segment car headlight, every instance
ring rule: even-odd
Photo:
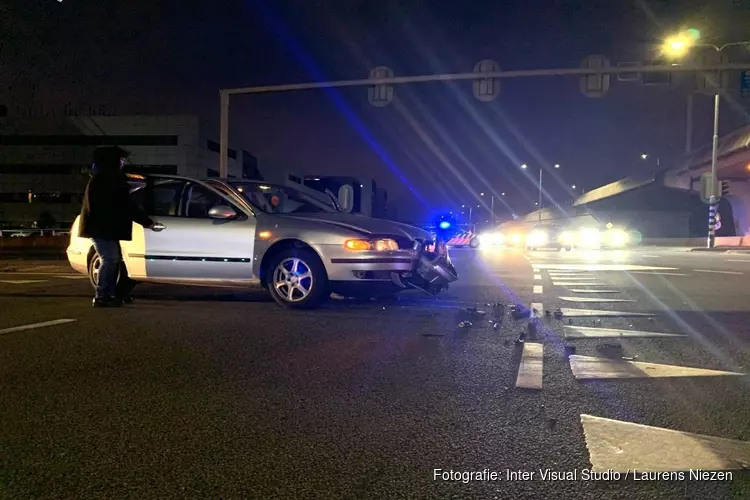
[[[521,242],[522,241],[522,237],[520,234],[516,233],[512,235],[511,238],[512,243],[517,244]]]
[[[593,229],[582,229],[580,232],[580,244],[583,246],[596,246],[600,244],[600,234],[599,230]]]
[[[373,250],[376,251],[385,251],[398,250],[399,248],[397,242],[391,239],[366,240],[358,239],[353,240],[347,240],[344,245],[346,249],[350,250],[361,251]]]
[[[542,231],[535,231],[530,234],[528,244],[533,245],[537,245],[546,244],[548,237],[546,233]]]
[[[628,242],[628,235],[625,231],[619,230],[613,230],[609,232],[609,243],[613,246],[625,246]]]
[[[575,237],[573,233],[567,231],[560,234],[560,242],[564,244],[570,244],[574,243],[575,239]]]
[[[504,239],[502,233],[486,233],[479,235],[480,245],[495,245],[502,244]]]

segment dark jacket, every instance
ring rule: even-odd
[[[145,227],[149,227],[154,223],[141,209],[132,202],[126,175],[118,168],[97,168],[93,174],[86,188],[80,215],[79,232],[80,237],[125,241],[132,241],[132,221]]]

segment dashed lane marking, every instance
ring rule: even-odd
[[[543,292],[543,286],[541,285],[534,285],[533,288],[533,294],[542,294]]]
[[[22,284],[39,283],[47,281],[48,280],[0,280],[0,283],[15,284]]]
[[[532,302],[531,305],[531,310],[533,315],[535,309],[536,311],[536,317],[541,317],[542,315],[542,311],[544,310],[543,305],[543,303]]]
[[[542,280],[542,275],[538,274],[535,274],[534,276],[534,280]]]
[[[706,270],[696,269],[695,272],[709,273],[722,274],[737,275],[741,275],[745,274],[743,272],[731,271],[710,270]]]
[[[736,470],[744,469],[750,466],[750,442],[696,434],[649,426],[582,414],[581,421],[593,471],[602,472],[610,469],[616,472],[632,472],[636,469],[640,472],[689,471],[701,469],[709,471]],[[689,478],[690,473],[685,472],[685,477]]]
[[[583,309],[560,308],[563,316],[572,317],[590,317],[594,316],[607,317],[652,316],[652,314],[635,312],[618,311]]]
[[[564,325],[563,337],[568,338],[609,338],[632,337],[650,338],[655,337],[669,338],[670,337],[680,337],[684,338],[688,336],[684,334],[676,334],[668,333],[618,329]]]
[[[743,376],[743,373],[661,364],[614,359],[577,355],[571,355],[569,358],[571,369],[575,378],[583,380],[598,379],[616,379],[662,377],[685,377],[708,376]]]
[[[3,329],[0,330],[0,335],[5,334],[21,331],[40,328],[74,322],[77,320],[73,319],[59,319],[50,321],[25,325]]]
[[[523,349],[521,360],[517,376],[516,385],[517,388],[535,389],[542,389],[543,367],[543,345],[540,343],[525,343]]]
[[[586,297],[564,297],[562,296],[558,298],[563,301],[572,302],[588,303],[597,302],[622,303],[633,303],[637,301],[628,299],[608,298]]]
[[[569,289],[570,292],[577,293],[620,293],[620,291],[618,290],[609,290],[587,289]]]

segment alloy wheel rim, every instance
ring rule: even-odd
[[[301,259],[294,257],[285,259],[275,268],[272,281],[277,294],[284,300],[292,303],[301,301],[308,297],[312,290],[313,286],[313,278],[312,271],[309,265]]]

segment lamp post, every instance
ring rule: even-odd
[[[716,84],[716,90],[714,96],[714,114],[711,169],[711,185],[709,203],[709,216],[708,227],[707,248],[713,248],[715,244],[716,216],[718,200],[717,193],[718,180],[717,175],[717,160],[720,96],[719,89],[721,76],[719,72],[719,80]],[[684,34],[679,34],[668,38],[665,42],[663,50],[667,55],[677,58],[685,56],[691,47],[701,47],[710,48],[720,53],[726,48],[736,46],[750,46],[750,41],[728,43],[721,46],[695,42],[699,37],[697,30],[689,30]]]
[[[543,179],[543,173],[544,169],[540,167],[539,173],[538,190],[538,204],[537,202],[538,210],[538,216],[540,223],[542,219],[542,207],[543,209],[542,201],[542,197],[543,189],[542,191]],[[522,164],[521,168],[525,170],[528,168],[528,164]],[[554,166],[555,170],[560,168],[560,164],[555,164]]]
[[[490,194],[491,204],[491,219],[493,226],[495,222],[494,202],[494,194]],[[483,193],[480,193],[480,196],[485,196],[485,192],[481,192]]]

